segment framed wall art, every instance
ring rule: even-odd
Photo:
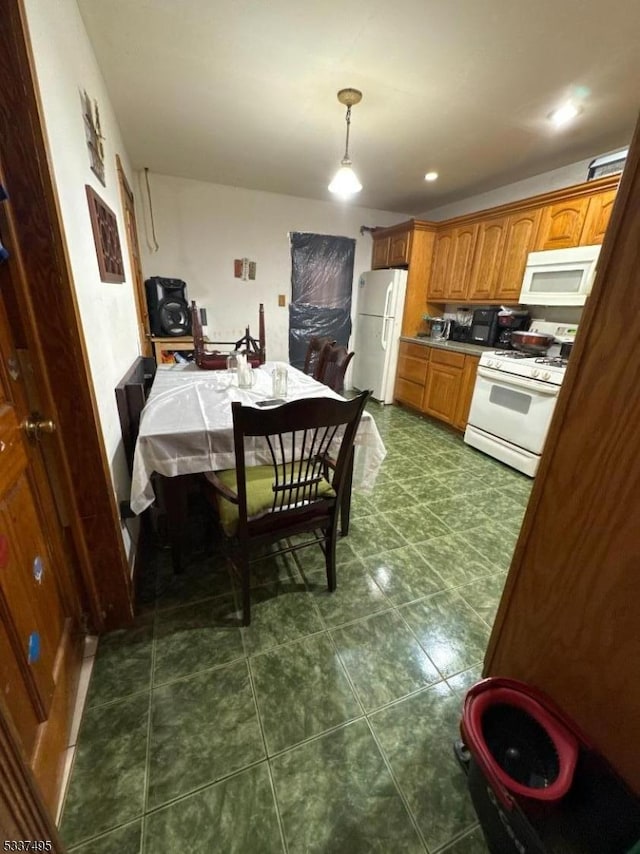
[[[86,192],[101,281],[108,283],[120,283],[125,281],[123,261],[121,247],[118,233],[116,216],[90,185],[85,185]]]
[[[99,113],[97,102],[92,103],[85,90],[82,94],[82,99],[83,113],[88,151],[89,149],[90,167],[103,185],[106,186],[105,176],[103,136],[102,136]]]

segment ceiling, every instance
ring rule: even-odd
[[[326,187],[344,154],[345,108],[337,102],[336,90],[349,86],[363,90],[363,101],[353,108],[350,149],[354,168],[365,188],[356,198],[357,205],[414,214],[628,144],[640,105],[640,19],[637,0],[535,0],[385,0],[313,1],[285,0],[78,0],[134,166],[166,174],[315,199],[332,199]],[[583,109],[575,123],[561,131],[551,128],[547,114],[569,96],[579,97]],[[441,176],[428,185],[423,174],[434,168]]]

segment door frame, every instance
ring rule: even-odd
[[[17,272],[15,284],[7,298],[18,318],[42,415],[55,421],[58,430],[47,439],[53,468],[49,470],[59,508],[63,508],[65,545],[71,565],[70,570],[87,629],[98,632],[128,624],[133,617],[131,582],[106,450],[104,444],[69,259],[37,85],[23,0],[3,0],[3,24],[0,30],[0,149],[9,199],[3,203],[10,231],[11,249]],[[0,787],[0,826],[2,838],[51,839],[55,850],[64,851],[0,697],[0,758],[7,764]]]
[[[141,356],[152,356],[151,338],[150,329],[142,271],[135,208],[134,196],[123,168],[120,156],[116,154],[116,166],[118,177],[121,201],[125,220],[124,225],[131,270],[138,323]]]

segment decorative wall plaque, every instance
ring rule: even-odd
[[[105,177],[103,137],[101,132],[101,128],[97,101],[92,105],[91,100],[85,91],[82,95],[83,114],[85,125],[86,136],[90,159],[90,167],[104,186],[106,186]]]
[[[118,234],[116,217],[112,210],[104,203],[91,186],[85,185],[101,281],[111,283],[120,283],[125,281],[124,270],[121,247]]]

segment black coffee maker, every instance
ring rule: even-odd
[[[496,342],[497,347],[507,350],[512,349],[511,340],[511,336],[514,331],[526,331],[529,327],[531,319],[529,313],[525,310],[503,310],[499,312],[497,317],[498,329],[498,336]]]
[[[487,307],[473,310],[471,328],[469,338],[470,343],[486,346],[495,346],[499,331],[497,320],[499,309],[496,307]]]

